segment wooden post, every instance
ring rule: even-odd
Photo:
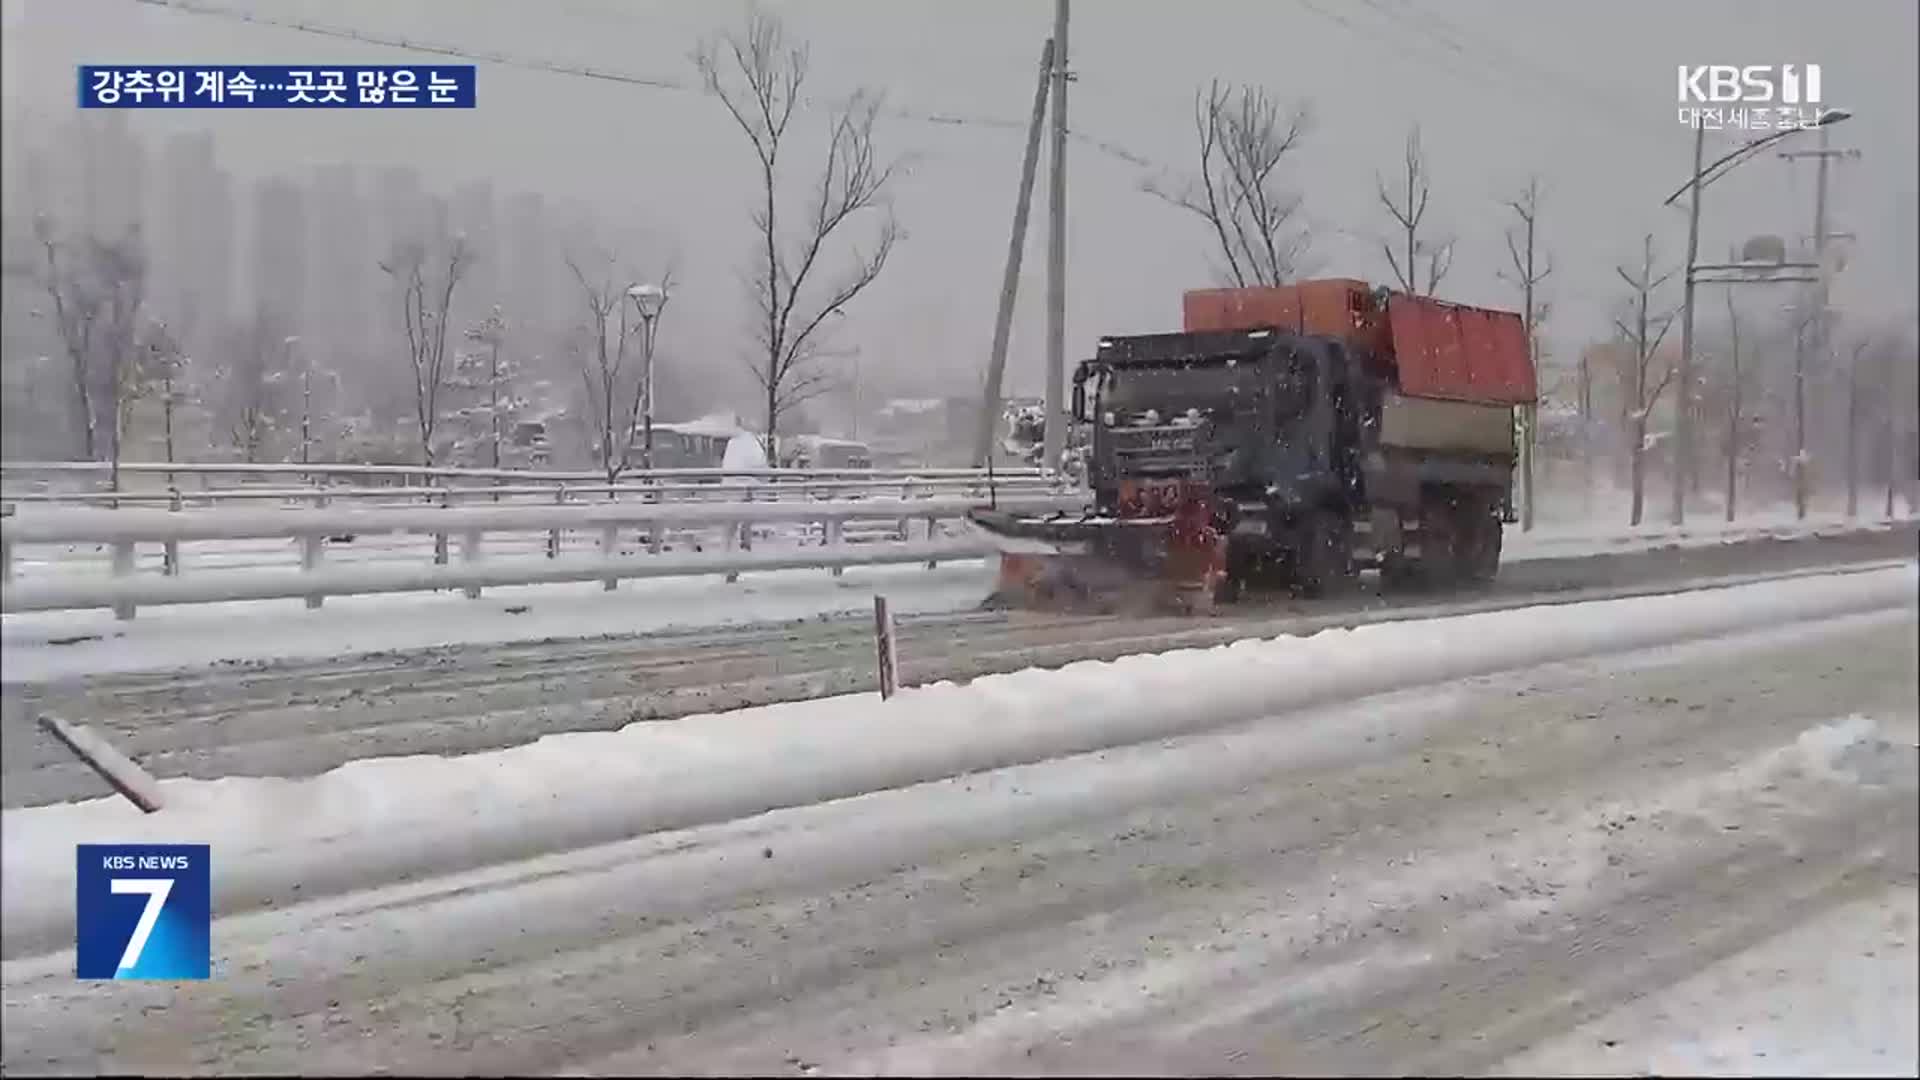
[[[164,542],[163,551],[163,572],[165,576],[177,576],[179,572],[179,545],[177,540],[170,539]],[[182,499],[178,488],[170,490],[169,507],[170,512],[179,512],[182,508]]]
[[[435,532],[434,537],[434,565],[446,565],[448,561],[448,535],[444,532]],[[449,504],[449,498],[446,490],[440,492],[438,505],[442,508],[447,508]]]
[[[618,553],[618,525],[610,525],[603,526],[600,548],[603,559],[613,559]],[[618,578],[614,576],[608,576],[603,581],[603,591],[616,591],[618,584]]]
[[[724,549],[729,554],[739,550],[743,523],[732,523],[723,527]],[[725,581],[730,584],[737,583],[739,575],[737,571],[730,571],[726,574]]]
[[[891,698],[898,688],[898,662],[894,626],[887,600],[882,594],[874,597],[875,629],[879,691],[883,700]]]
[[[480,562],[481,556],[482,530],[475,528],[464,531],[462,550],[463,564],[474,564]],[[482,589],[476,585],[469,585],[464,590],[467,599],[479,599]]]
[[[832,518],[824,522],[825,542],[826,547],[836,550],[843,545],[844,521],[839,518]],[[843,567],[837,565],[831,568],[832,576],[838,577],[843,576]]]
[[[163,802],[159,787],[153,777],[87,727],[70,724],[52,716],[40,716],[39,724],[124,796],[146,813],[153,813],[162,808]]]
[[[301,560],[301,568],[304,573],[314,573],[322,563],[324,538],[320,535],[308,535],[301,538],[302,553]],[[323,603],[323,595],[317,592],[305,596],[305,605],[307,609],[319,609]]]
[[[561,530],[556,528],[549,531],[546,554],[549,559],[558,558],[561,542]],[[566,487],[562,485],[557,488],[555,498],[555,505],[566,505],[568,494]]]
[[[115,579],[123,579],[133,576],[135,560],[135,545],[130,541],[117,541],[112,546],[112,573]],[[135,605],[129,601],[117,601],[113,608],[117,620],[131,620],[135,615]]]

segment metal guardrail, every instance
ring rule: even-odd
[[[373,465],[327,463],[159,462],[122,462],[118,469],[123,475],[154,474],[254,476],[295,475],[330,476],[391,476],[452,479],[513,480],[607,484],[603,471],[560,471],[495,469],[457,466]],[[989,472],[978,468],[885,468],[735,469],[690,467],[623,471],[616,479],[621,483],[647,480],[753,478],[773,480],[865,479],[882,480],[965,478],[986,481]],[[108,476],[113,471],[110,462],[62,462],[0,461],[0,473],[56,473]],[[993,475],[1000,479],[1047,478],[1058,475],[1043,469],[996,469]]]
[[[735,500],[764,501],[898,495],[904,499],[939,494],[989,498],[1007,495],[1066,492],[1074,486],[1062,476],[1031,469],[988,472],[975,469],[885,470],[856,469],[784,470],[672,469],[625,473],[610,485],[603,474],[456,468],[427,470],[420,467],[282,463],[122,463],[122,484],[104,486],[110,467],[99,462],[0,462],[0,476],[13,478],[16,488],[0,491],[0,506],[45,504],[131,506],[165,504],[173,507],[271,501],[322,507],[335,502],[420,502],[448,506],[474,502],[618,500],[632,498],[650,502]],[[87,490],[45,490],[46,477],[78,477],[97,485]],[[167,486],[158,488],[126,483],[129,478],[163,477]],[[19,490],[19,476],[41,476],[39,490]],[[183,477],[198,477],[199,487],[181,482]]]
[[[930,494],[957,494],[980,497],[1057,492],[1065,488],[1048,478],[995,479],[991,484],[969,478],[917,478],[901,481],[812,480],[762,484],[749,482],[675,483],[652,485],[558,484],[491,487],[440,486],[436,487],[240,487],[201,490],[45,492],[0,492],[0,503],[75,505],[105,504],[118,506],[162,504],[185,506],[241,501],[276,501],[322,506],[338,501],[463,503],[537,500],[545,502],[631,497],[649,501],[773,501],[882,494],[909,498]]]
[[[139,605],[302,597],[314,609],[329,595],[461,588],[473,598],[485,587],[601,579],[612,590],[620,579],[738,573],[752,570],[818,568],[920,562],[984,554],[977,540],[939,538],[937,522],[963,517],[978,499],[935,497],[918,499],[712,503],[609,503],[580,506],[538,505],[463,507],[405,506],[362,508],[164,510],[145,508],[31,508],[0,520],[0,560],[6,572],[0,610],[14,613],[110,606],[122,620],[132,618]],[[301,546],[299,570],[213,572],[181,576],[180,543],[260,538],[291,539]],[[14,558],[19,544],[91,543],[111,546],[112,574],[104,578],[54,581],[15,581]],[[425,533],[435,538],[435,565],[414,567],[350,565],[322,566],[328,536]],[[485,563],[483,546],[487,533],[546,532],[546,558]],[[753,552],[753,524],[800,523],[819,526],[820,544]],[[667,529],[721,526],[725,550],[719,554],[663,552]],[[1000,505],[1024,511],[1070,510],[1086,505],[1077,493],[1004,498]],[[898,521],[900,541],[847,544],[846,525],[856,521]],[[563,529],[600,533],[598,556],[560,556],[558,538]],[[136,544],[163,544],[167,555],[163,575],[135,574]],[[619,555],[621,529],[645,530],[647,555]],[[923,541],[909,537],[907,522],[918,519],[928,523]],[[460,565],[449,565],[448,538],[460,537]]]

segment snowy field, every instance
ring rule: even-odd
[[[549,739],[499,754],[363,762],[308,781],[168,782],[169,808],[148,819],[112,801],[11,811],[2,816],[7,1071],[367,1071],[726,1074],[1408,1074],[1690,1072],[1914,1073],[1912,887],[1919,864],[1914,567],[1906,569],[1357,629],[912,689],[890,703],[841,698]],[[63,941],[74,841],[211,838],[217,902],[215,980],[190,986],[75,983]]]
[[[988,561],[963,560],[928,568],[912,565],[850,568],[837,579],[824,570],[791,570],[744,574],[733,584],[718,576],[624,582],[610,593],[596,581],[489,589],[476,601],[453,592],[331,597],[320,611],[309,611],[293,599],[145,607],[132,622],[120,622],[105,609],[0,615],[0,641],[16,680],[90,671],[140,670],[216,662],[339,655],[385,650],[633,634],[844,616],[870,611],[874,594],[883,592],[896,612],[909,615],[971,610],[991,591],[996,570]],[[1672,548],[1705,547],[1768,538],[1788,539],[1887,530],[1889,523],[1829,514],[1798,521],[1788,509],[1733,523],[1702,521],[1677,529],[1651,523],[1636,530],[1600,525],[1544,524],[1529,534],[1509,525],[1503,561],[1513,563]],[[361,557],[431,560],[431,539],[387,537],[391,548],[355,545]],[[259,546],[232,556],[252,567],[276,552],[280,566],[298,565],[292,543]],[[105,574],[105,565],[89,556],[60,572]],[[191,553],[200,545],[187,545],[188,575],[208,556]],[[538,559],[539,538],[524,538],[535,547],[525,557]]]

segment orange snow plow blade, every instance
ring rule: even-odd
[[[1226,574],[1225,539],[1211,528],[1211,510],[1197,503],[1171,514],[1133,518],[1073,517],[1019,518],[999,511],[975,510],[968,515],[969,524],[1001,554],[998,583],[985,605],[990,608],[1101,614],[1189,614],[1210,611]]]

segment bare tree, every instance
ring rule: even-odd
[[[1858,516],[1859,474],[1859,430],[1861,426],[1863,410],[1861,379],[1863,367],[1862,356],[1877,344],[1872,334],[1867,334],[1860,337],[1853,343],[1845,376],[1847,380],[1844,477],[1846,488],[1846,514],[1849,520]]]
[[[634,284],[615,275],[613,258],[603,255],[604,269],[597,282],[591,279],[571,254],[565,260],[580,289],[585,308],[585,320],[572,339],[588,403],[591,433],[597,444],[594,449],[610,486],[630,464],[633,436],[646,387],[641,352],[628,350],[646,327],[630,298]],[[673,271],[669,269],[662,275],[659,286],[666,291],[672,288]]]
[[[1525,190],[1504,203],[1518,221],[1504,232],[1504,236],[1511,263],[1511,273],[1502,270],[1499,275],[1522,290],[1523,316],[1530,363],[1537,369],[1540,361],[1539,328],[1550,312],[1550,305],[1538,297],[1538,287],[1552,272],[1551,255],[1538,251],[1538,223],[1541,199],[1540,180],[1537,175],[1529,177]],[[1522,513],[1522,531],[1532,530],[1534,521],[1535,469],[1538,444],[1538,403],[1530,403],[1521,409]]]
[[[222,336],[217,381],[225,393],[221,426],[232,449],[247,463],[261,462],[285,421],[284,381],[274,378],[276,359],[284,353],[284,328],[270,309],[262,303],[245,323],[229,327]]]
[[[465,457],[472,458],[477,445],[486,445],[485,463],[496,469],[501,466],[505,426],[517,418],[527,405],[518,392],[520,366],[515,358],[502,352],[509,330],[499,305],[494,305],[486,318],[465,330],[464,339],[480,348],[476,351],[460,353],[456,358],[455,385],[473,399],[455,411],[463,429],[455,449]]]
[[[791,42],[779,18],[756,7],[749,10],[745,27],[704,42],[692,58],[708,91],[718,97],[751,145],[757,162],[760,203],[751,214],[757,248],[747,280],[756,312],[752,372],[764,395],[766,457],[778,461],[777,440],[782,414],[830,387],[830,377],[817,365],[824,326],[879,277],[901,232],[885,200],[898,163],[880,159],[872,139],[880,98],[861,89],[830,111],[824,164],[793,230],[784,230],[779,200],[782,154],[809,70],[806,45]],[[851,267],[814,289],[827,244],[849,221],[871,210],[884,217],[865,252],[855,245]]]
[[[134,400],[157,395],[161,406],[163,446],[166,461],[173,464],[177,459],[176,428],[176,411],[180,401],[179,390],[186,372],[187,359],[178,338],[166,323],[155,319],[143,330],[139,363],[132,365],[134,373],[127,397],[129,409]]]
[[[1176,190],[1149,181],[1145,190],[1202,218],[1213,235],[1223,276],[1235,286],[1280,285],[1293,277],[1312,240],[1307,228],[1299,223],[1300,195],[1283,187],[1278,171],[1287,154],[1296,149],[1311,126],[1311,109],[1303,103],[1284,113],[1270,92],[1255,86],[1226,87],[1214,80],[1203,95],[1196,91],[1194,119],[1198,143],[1199,173]]]
[[[439,398],[449,373],[447,347],[449,315],[455,293],[473,259],[464,238],[456,235],[439,255],[430,255],[426,243],[416,240],[399,243],[390,258],[377,264],[393,281],[407,347],[412,375],[422,464],[430,467],[436,463],[435,431],[439,418]]]
[[[1583,513],[1590,515],[1592,508],[1594,448],[1594,367],[1597,360],[1606,355],[1606,347],[1587,346],[1582,349],[1578,358],[1576,376],[1576,392],[1578,415],[1578,453],[1580,457]]]
[[[1909,488],[1907,507],[1911,515],[1920,504],[1914,490],[1920,487],[1920,470],[1910,453],[1913,444],[1905,441],[1908,431],[1920,435],[1920,404],[1913,379],[1919,371],[1913,339],[1903,328],[1888,342],[1884,355],[1885,366],[1882,371],[1886,406],[1886,482],[1884,514],[1888,520],[1894,519],[1897,494],[1904,460]]]
[[[86,273],[84,258],[69,250],[49,217],[41,214],[34,219],[34,231],[42,259],[36,280],[51,302],[54,327],[68,362],[76,425],[81,434],[83,456],[92,461],[98,456],[98,424],[93,402],[95,336],[105,301]]]
[[[1449,237],[1436,242],[1422,238],[1421,234],[1430,196],[1430,173],[1422,146],[1420,129],[1416,124],[1407,135],[1403,160],[1403,176],[1396,181],[1399,191],[1391,191],[1384,177],[1376,173],[1377,197],[1397,225],[1399,236],[1393,240],[1382,239],[1381,245],[1395,279],[1403,291],[1413,294],[1433,295],[1452,264],[1454,239]],[[1421,265],[1424,261],[1426,276],[1424,286],[1421,280]]]
[[[1674,309],[1658,313],[1652,311],[1652,295],[1672,276],[1673,271],[1654,277],[1655,258],[1652,235],[1644,237],[1642,264],[1632,273],[1623,265],[1615,270],[1631,291],[1629,303],[1633,325],[1616,319],[1614,324],[1633,350],[1628,358],[1631,395],[1624,403],[1631,406],[1626,415],[1631,466],[1631,525],[1641,524],[1644,506],[1644,482],[1648,419],[1654,406],[1676,372],[1670,359],[1656,378],[1650,378],[1650,367],[1677,313]]]
[[[1750,368],[1744,364],[1741,315],[1732,290],[1728,289],[1725,294],[1728,322],[1727,370],[1725,380],[1725,427],[1724,450],[1725,492],[1725,521],[1735,521],[1737,510],[1737,486]]]
[[[1910,424],[1920,420],[1913,379],[1917,371],[1914,339],[1903,328],[1893,332],[1886,341],[1882,351],[1882,376],[1885,408],[1886,482],[1883,514],[1889,520],[1894,519],[1903,459],[1909,472],[1908,481],[1910,485],[1920,484],[1920,473],[1909,453],[1912,444],[1904,441]],[[1914,512],[1916,501],[1911,492],[1908,497],[1908,512]]]
[[[93,243],[92,250],[96,283],[104,300],[98,340],[105,357],[111,410],[110,487],[119,491],[120,469],[131,404],[145,389],[141,365],[140,321],[145,303],[147,265],[137,227],[116,243]]]
[[[1799,331],[1792,322],[1784,329],[1755,326],[1737,303],[1734,289],[1724,293],[1727,322],[1723,364],[1707,370],[1700,396],[1703,415],[1710,408],[1718,410],[1723,422],[1721,455],[1725,489],[1724,519],[1731,522],[1737,517],[1739,480],[1757,446],[1758,423],[1770,400],[1762,380],[1767,351]]]

